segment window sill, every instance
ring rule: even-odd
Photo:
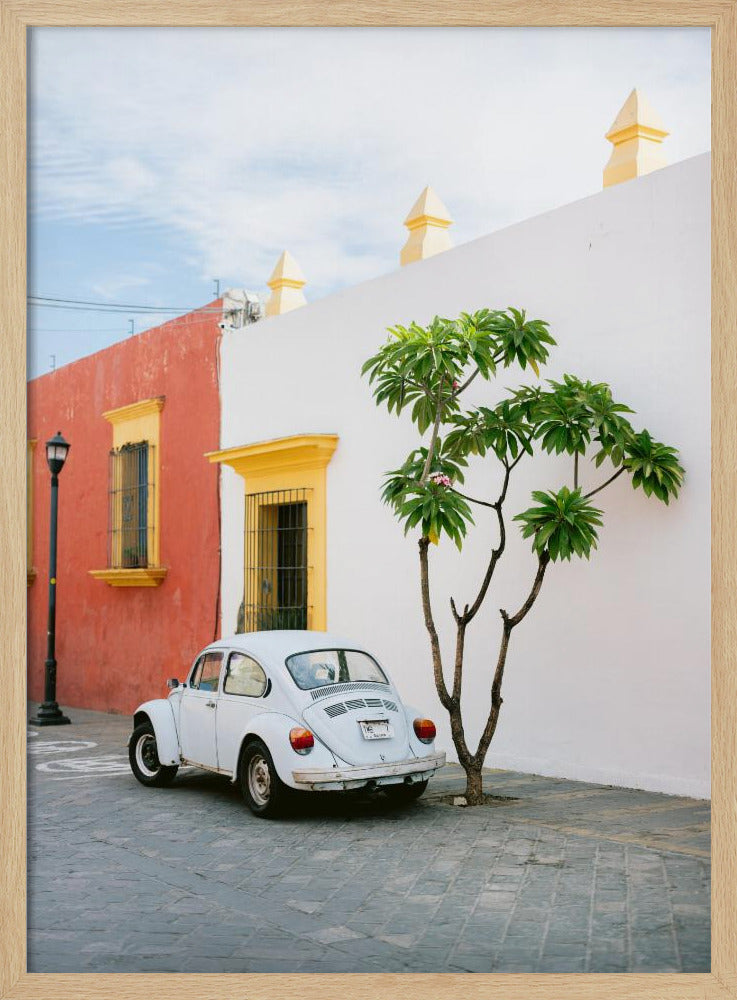
[[[37,575],[37,571],[35,568],[27,569],[27,586],[30,586],[35,580]]]
[[[163,567],[150,567],[146,568],[89,570],[90,575],[97,579],[102,581],[113,587],[155,587],[160,585],[166,577],[168,570]]]

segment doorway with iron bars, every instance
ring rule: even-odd
[[[245,509],[245,582],[243,626],[245,631],[255,631],[311,628],[312,614],[308,560],[310,524],[308,514],[311,489],[304,488],[247,494]]]

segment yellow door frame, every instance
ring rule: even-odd
[[[230,466],[244,481],[244,495],[249,494],[304,489],[307,506],[308,544],[307,558],[308,570],[308,627],[315,630],[327,630],[327,504],[326,471],[339,440],[335,434],[311,434],[287,437],[235,447],[205,454],[210,461]],[[244,564],[244,585],[249,567]]]

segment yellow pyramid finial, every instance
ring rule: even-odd
[[[448,210],[432,188],[428,185],[422,192],[405,219],[404,224],[409,230],[408,238],[400,253],[400,263],[403,265],[429,257],[453,246],[447,229],[453,221]]]
[[[667,165],[660,146],[664,138],[669,134],[659,117],[641,92],[634,88],[605,136],[613,145],[612,153],[603,173],[603,186],[607,187],[648,173]]]
[[[306,304],[306,300],[301,288],[307,283],[298,264],[292,255],[286,249],[279,258],[267,283],[272,290],[271,295],[266,305],[266,316],[279,315],[287,312]]]

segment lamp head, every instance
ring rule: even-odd
[[[52,474],[58,474],[64,466],[70,446],[59,431],[55,436],[46,442],[46,455],[48,465]]]

